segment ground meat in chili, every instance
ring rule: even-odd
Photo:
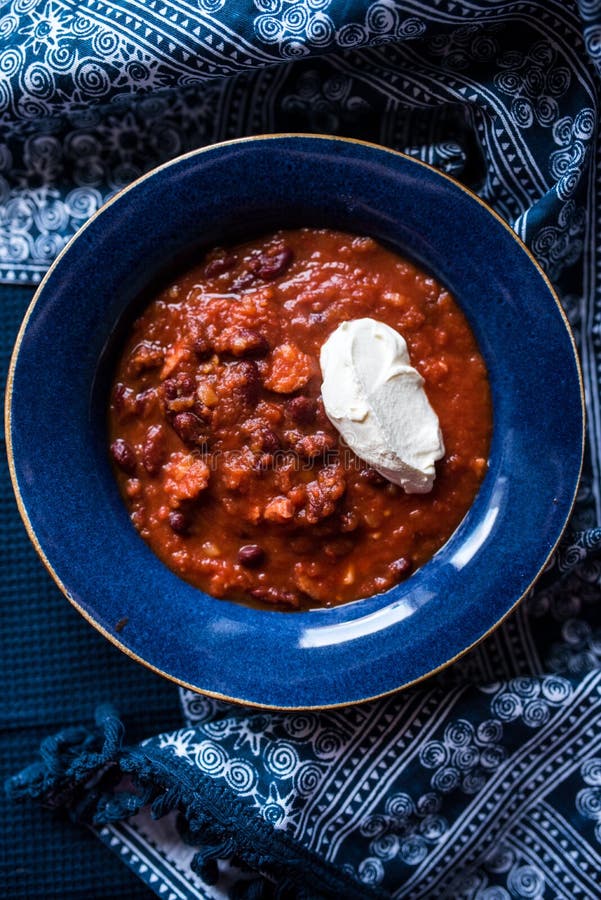
[[[492,426],[491,400],[485,366],[467,321],[450,295],[435,279],[368,238],[307,228],[280,232],[240,246],[211,251],[197,267],[174,279],[150,304],[135,323],[117,367],[110,407],[110,442],[117,478],[135,526],[161,559],[185,580],[216,596],[290,608],[333,605],[385,591],[427,561],[454,531],[472,502],[486,470]],[[424,377],[429,400],[438,415],[446,447],[431,494],[406,495],[341,445],[337,431],[327,419],[320,396],[319,348],[342,321],[370,316],[400,331],[407,342],[412,363]]]

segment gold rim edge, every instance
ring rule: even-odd
[[[64,596],[88,623],[129,658],[179,686],[208,697],[250,707],[280,711],[325,710],[366,703],[389,696],[412,687],[441,672],[456,662],[476,647],[501,626],[529,592],[547,566],[563,535],[573,511],[583,467],[586,432],[586,405],[581,365],[571,326],[555,290],[548,277],[530,250],[502,217],[471,190],[449,175],[424,162],[399,151],[371,142],[335,136],[304,133],[283,133],[252,136],[220,142],[193,150],[174,158],[151,170],[115,194],[92,215],[68,242],[58,255],[40,282],[28,307],[16,337],[7,376],[4,416],[6,445],[9,472],[18,510],[29,538],[46,569]],[[275,140],[283,138],[298,138],[360,145],[397,157],[423,167],[448,181],[478,203],[485,211],[498,221],[527,256],[543,280],[559,311],[570,341],[578,378],[582,419],[581,448],[578,474],[567,514],[556,539],[542,564],[526,588],[499,620],[471,644],[433,669],[410,681],[381,693],[348,701],[319,705],[287,706],[264,704],[211,691],[180,679],[162,670],[136,654],[99,623],[73,598],[47,558],[32,526],[19,489],[13,451],[11,417],[14,374],[21,345],[28,323],[46,283],[61,260],[73,244],[98,217],[124,195],[157,173],[190,158],[225,147],[253,142]]]

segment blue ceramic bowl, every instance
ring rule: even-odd
[[[14,485],[25,525],[45,564],[69,600],[100,631],[127,654],[177,682],[212,695],[273,707],[324,707],[368,699],[405,686],[444,666],[478,641],[508,614],[544,567],[570,514],[581,466],[584,419],[580,373],[572,337],[549,282],[511,230],[481,202],[455,182],[413,159],[375,146],[333,138],[282,136],[231,142],[189,154],[154,171],[117,196],[84,227],[53,266],[36,295],[20,333],[12,363],[7,401],[9,450]],[[154,555],[132,527],[110,468],[107,451],[106,414],[111,339],[132,302],[172,259],[184,257],[192,248],[239,240],[276,227],[327,226],[372,236],[422,264],[449,288],[467,314],[488,365],[494,404],[494,432],[488,474],[468,514],[444,547],[410,579],[386,593],[336,608],[291,614],[259,610],[210,597],[177,578]]]

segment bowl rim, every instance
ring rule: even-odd
[[[327,710],[366,703],[395,694],[417,685],[455,663],[496,631],[515,610],[547,567],[561,540],[572,514],[581,478],[584,459],[587,422],[585,393],[581,363],[572,328],[553,285],[531,251],[507,221],[474,192],[456,179],[432,165],[403,152],[374,142],[334,135],[299,132],[282,132],[236,138],[209,144],[176,156],[145,173],[112,195],[78,230],[64,246],[40,281],[21,322],[10,359],[5,392],[4,419],[7,457],[10,477],[18,510],[28,536],[47,571],[64,596],[83,618],[112,644],[131,659],[181,687],[207,697],[249,707],[279,711]],[[15,372],[22,342],[30,319],[38,304],[45,285],[64,256],[92,223],[107,209],[129,192],[158,173],[191,158],[226,147],[277,140],[296,139],[356,145],[399,157],[444,179],[476,202],[501,225],[525,254],[544,282],[559,312],[569,339],[578,379],[581,417],[580,454],[577,477],[564,520],[553,543],[542,564],[527,586],[501,617],[478,638],[460,651],[433,668],[399,686],[376,694],[347,701],[313,705],[285,706],[249,700],[202,688],[167,672],[142,657],[128,647],[102,625],[75,600],[47,557],[33,527],[18,484],[12,436],[12,405]]]

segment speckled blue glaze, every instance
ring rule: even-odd
[[[547,283],[522,245],[494,215],[459,186],[416,161],[373,146],[341,140],[291,136],[229,143],[182,157],[128,188],[86,226],[51,270],[32,307],[13,364],[10,430],[15,481],[29,525],[58,581],[80,610],[125,650],[174,679],[198,689],[254,703],[284,707],[322,706],[356,701],[391,691],[425,675],[465,650],[503,618],[541,570],[568,517],[580,471],[583,435],[583,411],[578,365],[568,329]],[[325,225],[375,237],[424,265],[452,291],[470,319],[489,369],[494,401],[494,432],[489,471],[472,508],[447,544],[407,582],[383,594],[334,609],[291,614],[258,610],[209,597],[177,578],[157,559],[134,530],[117,490],[107,456],[106,413],[110,338],[128,306],[170,260],[194,248],[243,239],[268,228]],[[115,625],[126,617],[128,622],[118,634]]]

